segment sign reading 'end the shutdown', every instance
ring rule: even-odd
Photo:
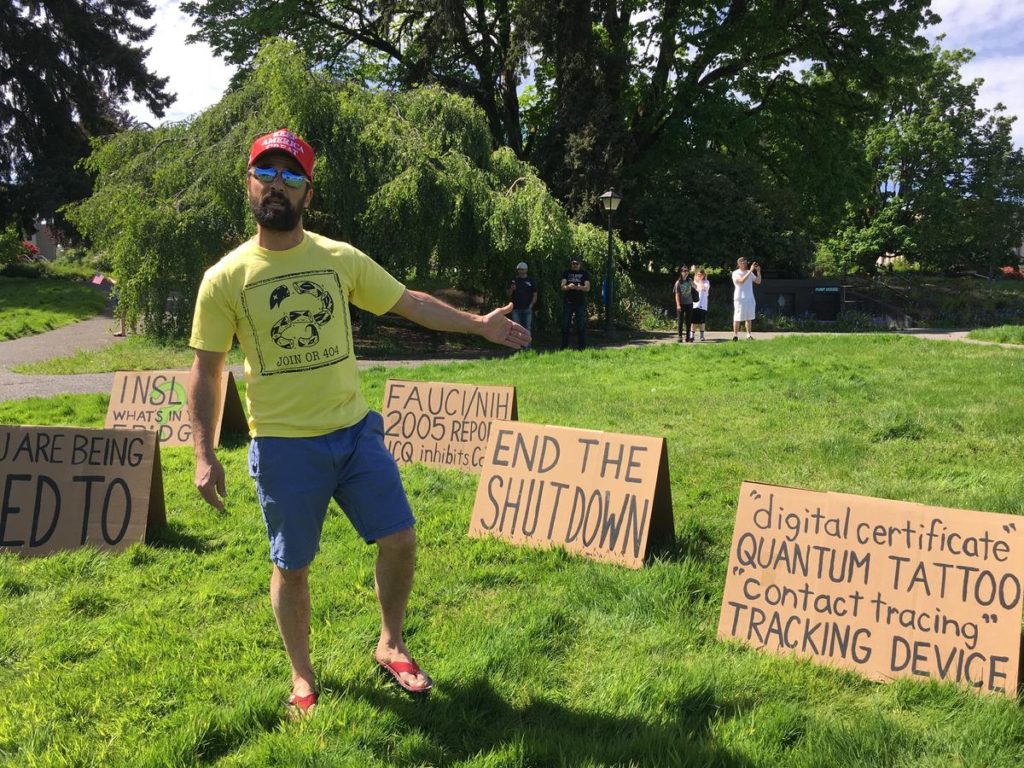
[[[488,443],[469,529],[471,537],[493,536],[518,544],[539,547],[561,546],[592,558],[639,568],[655,546],[672,542],[674,531],[665,439],[515,422],[494,423]]]
[[[148,528],[166,523],[158,440],[154,432],[23,426],[0,426],[0,552],[15,552],[25,555],[38,555],[90,545],[103,550],[119,551],[144,539]]]
[[[964,511],[836,493],[818,492],[745,482],[741,490],[718,631],[720,638],[734,638],[761,649],[804,656],[884,681],[902,677],[930,678],[1014,696],[1018,688],[1021,634],[1024,519],[1000,514]]]

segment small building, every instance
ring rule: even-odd
[[[34,225],[36,232],[30,237],[30,242],[37,247],[39,251],[39,255],[49,261],[53,261],[56,257],[60,248],[52,228],[45,220],[40,219],[36,219]]]
[[[761,284],[753,286],[758,313],[770,316],[783,316],[830,321],[837,319],[843,307],[844,293],[842,281],[838,279],[774,279],[766,276]]]

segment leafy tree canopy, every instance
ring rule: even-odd
[[[166,80],[148,72],[143,61],[148,51],[138,45],[148,39],[152,31],[138,22],[150,18],[154,8],[145,0],[107,0],[98,3],[81,0],[9,0],[0,4],[0,223],[19,219],[24,227],[38,214],[48,218],[65,202],[85,197],[89,190],[88,177],[75,170],[75,165],[88,151],[88,137],[114,132],[126,119],[117,107],[128,95],[143,102],[159,117],[174,100],[165,90]]]
[[[991,111],[976,106],[981,80],[963,82],[960,69],[974,56],[969,50],[945,51],[938,47],[921,48],[917,66],[894,80],[890,96],[879,104],[880,118],[865,129],[860,142],[873,173],[861,193],[848,207],[846,217],[834,236],[824,239],[817,252],[820,268],[838,273],[873,269],[878,258],[901,256],[929,270],[981,269],[988,271],[1007,262],[1011,249],[1020,245],[1024,224],[1024,152],[1013,147],[1011,129],[1015,118],[1004,115],[1002,105]]]
[[[96,175],[94,195],[67,211],[71,221],[113,260],[121,296],[119,307],[130,322],[141,317],[148,334],[183,337],[189,329],[195,295],[204,270],[255,231],[243,184],[249,145],[260,134],[284,126],[297,130],[317,152],[313,201],[304,221],[310,230],[348,241],[369,253],[400,279],[441,279],[450,284],[484,290],[491,300],[504,301],[503,289],[517,261],[526,259],[543,289],[541,299],[552,311],[557,279],[572,253],[580,253],[590,265],[601,264],[606,245],[603,233],[592,226],[573,223],[530,167],[505,147],[492,152],[486,119],[470,101],[431,87],[399,94],[377,93],[339,82],[322,70],[310,70],[294,44],[279,40],[268,42],[239,86],[192,122],[146,131],[134,130],[96,140],[86,167]],[[627,283],[622,298],[632,300]]]
[[[778,106],[777,113],[799,101],[821,110],[827,103],[833,123],[864,105],[855,95],[882,91],[891,75],[899,71],[921,28],[933,20],[928,0],[823,0],[785,3],[763,0],[486,0],[473,4],[432,1],[404,4],[333,0],[193,0],[182,6],[196,18],[198,36],[240,66],[249,63],[261,38],[280,35],[298,41],[317,63],[339,74],[396,89],[434,83],[472,99],[485,113],[492,141],[531,161],[576,217],[595,218],[595,197],[613,182],[634,199],[645,192],[646,182],[630,171],[660,144],[664,132],[688,133],[693,148],[708,140],[733,146],[735,128],[749,132],[753,116]],[[810,105],[789,69],[799,61],[842,84],[855,83],[844,99]],[[518,93],[528,75],[535,81],[525,112]]]

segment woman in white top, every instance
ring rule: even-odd
[[[753,285],[761,283],[761,273],[760,266],[755,262],[751,263],[749,271],[747,259],[741,257],[737,261],[737,269],[732,272],[732,280],[734,284],[734,303],[733,342],[738,340],[739,325],[741,321],[745,323],[747,339],[752,339],[752,321],[755,316],[755,302]]]
[[[708,304],[708,300],[710,284],[703,270],[696,270],[694,283],[694,287],[698,293],[698,300],[694,307],[693,318],[693,325],[695,330],[699,328],[700,334],[700,340],[705,342],[705,327]]]

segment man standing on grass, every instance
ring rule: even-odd
[[[519,262],[516,268],[516,274],[505,291],[513,303],[512,319],[524,327],[532,334],[533,327],[532,322],[533,311],[538,295],[536,282],[528,274],[528,266],[526,262]],[[529,345],[525,345],[524,349],[530,349]]]
[[[530,342],[529,332],[507,318],[511,303],[482,317],[459,311],[423,293],[407,289],[370,258],[353,247],[303,230],[303,213],[312,198],[314,150],[293,132],[281,130],[257,138],[250,151],[246,183],[249,204],[257,223],[257,235],[225,256],[205,273],[197,299],[190,344],[195,350],[189,393],[196,459],[195,483],[205,501],[224,511],[225,473],[213,450],[213,434],[225,357],[236,335],[244,352],[250,432],[249,468],[256,485],[268,534],[273,568],[270,584],[271,603],[292,669],[292,690],[287,703],[294,714],[307,713],[318,698],[309,649],[310,599],[307,575],[318,548],[326,507],[333,496],[365,542],[378,544],[375,581],[383,625],[374,655],[383,672],[410,694],[425,694],[433,683],[411,657],[402,639],[405,611],[413,580],[416,546],[413,517],[394,460],[384,444],[381,414],[369,410],[359,388],[348,303],[379,315],[391,311],[430,329],[475,334],[517,350]]]
[[[590,288],[590,275],[582,266],[580,258],[574,255],[570,261],[569,269],[564,271],[560,283],[563,299],[563,308],[561,330],[561,350],[567,349],[569,344],[570,326],[574,324],[576,330],[578,349],[585,350],[585,330],[587,311],[586,299]]]

